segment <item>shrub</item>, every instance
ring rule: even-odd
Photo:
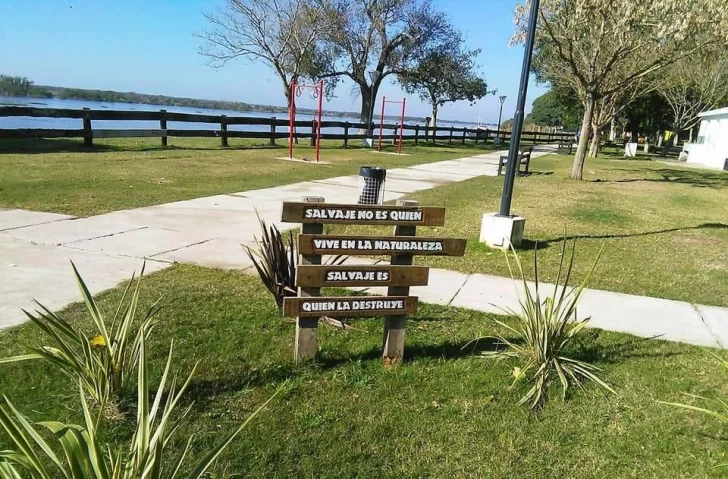
[[[514,368],[514,385],[522,380],[532,385],[518,404],[528,403],[532,409],[540,408],[544,404],[548,390],[556,378],[561,382],[563,399],[571,385],[583,389],[585,381],[590,381],[615,394],[613,389],[598,377],[599,368],[583,361],[566,357],[568,347],[588,323],[589,318],[578,320],[576,314],[577,304],[598,262],[598,256],[589,272],[579,286],[568,287],[574,262],[575,240],[571,249],[569,263],[563,276],[565,259],[567,255],[567,242],[565,238],[561,247],[561,257],[554,290],[550,296],[542,298],[539,283],[537,249],[534,249],[534,277],[535,287],[532,292],[526,281],[523,267],[514,249],[510,252],[521,279],[524,294],[519,299],[520,311],[503,310],[516,318],[515,323],[493,320],[513,337],[496,336],[499,348],[482,354],[492,358],[516,358],[520,364]],[[507,251],[506,258],[511,277],[516,280]]]
[[[43,359],[56,366],[66,375],[81,386],[85,394],[92,400],[102,405],[106,405],[111,397],[120,393],[132,379],[138,362],[141,340],[148,338],[155,324],[154,317],[159,310],[158,302],[152,305],[140,321],[136,320],[139,295],[144,265],[138,278],[133,275],[127,286],[111,321],[108,325],[75,265],[71,263],[79,288],[95,331],[91,337],[38,302],[39,310],[34,314],[24,310],[25,315],[49,338],[50,343],[29,347],[29,354],[0,359],[0,364],[35,359]]]
[[[55,453],[51,443],[47,442],[5,396],[0,408],[0,424],[14,445],[15,450],[0,451],[0,477],[20,478],[24,472],[35,478],[96,479],[171,479],[184,477],[194,479],[202,477],[221,453],[263,408],[271,401],[272,397],[252,414],[236,429],[205,454],[189,473],[181,473],[186,458],[192,446],[191,436],[181,453],[172,450],[173,436],[190,410],[177,411],[180,399],[190,382],[193,372],[179,389],[175,390],[176,379],[172,378],[169,390],[165,391],[169,375],[172,357],[172,347],[155,396],[151,404],[145,336],[140,337],[137,380],[138,404],[136,427],[130,442],[125,446],[114,448],[100,443],[98,432],[99,419],[93,417],[89,409],[85,388],[79,387],[85,425],[66,424],[53,421],[36,423],[52,433],[63,452],[63,457]]]
[[[262,218],[258,217],[262,232],[261,239],[255,238],[255,249],[243,246],[264,285],[275,299],[277,307],[282,310],[284,298],[297,295],[297,290],[295,284],[295,278],[298,261],[298,255],[296,249],[294,235],[290,232],[283,235],[275,225],[268,226]],[[346,256],[336,256],[329,260],[329,264],[341,264],[346,260]]]

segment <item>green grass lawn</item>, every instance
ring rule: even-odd
[[[561,242],[566,228],[569,237],[577,238],[577,278],[582,278],[603,246],[603,253],[590,287],[613,291],[723,306],[728,304],[728,173],[685,168],[652,161],[604,159],[587,160],[583,182],[568,179],[572,157],[553,155],[532,160],[533,175],[518,178],[515,183],[512,211],[526,217],[525,244],[519,253],[531,270],[533,246],[538,242],[540,263],[552,268],[558,264]],[[509,274],[501,252],[487,248],[478,242],[482,213],[498,211],[504,177],[481,177],[467,181],[417,193],[411,196],[422,204],[447,207],[446,226],[441,228],[423,228],[419,234],[465,237],[469,240],[466,255],[461,258],[429,258],[418,260],[434,267],[505,276]],[[358,227],[347,227],[348,232],[374,230]],[[554,280],[553,276],[544,271],[543,280]],[[391,229],[379,229],[383,233],[391,234]]]
[[[219,139],[170,139],[168,148],[160,147],[158,138],[97,140],[93,148],[84,148],[80,141],[58,140],[17,141],[0,140],[0,207],[56,212],[80,216],[89,216],[116,210],[139,207],[223,193],[230,193],[343,175],[357,174],[359,166],[372,164],[392,168],[468,156],[495,147],[488,145],[461,144],[429,146],[404,145],[404,151],[408,156],[384,155],[377,156],[362,148],[342,149],[340,141],[322,143],[321,160],[331,163],[327,165],[306,164],[277,160],[288,155],[286,141],[280,140],[277,147],[265,147],[266,141],[230,140],[230,148],[221,148]],[[303,141],[295,150],[296,157],[315,158],[314,150]]]
[[[693,402],[685,393],[728,397],[728,385],[718,365],[700,348],[590,329],[569,354],[604,368],[603,378],[619,391],[619,396],[605,395],[594,387],[572,394],[565,403],[555,395],[537,417],[516,404],[524,389],[508,390],[514,363],[482,360],[461,347],[473,338],[496,331],[487,314],[426,305],[408,325],[405,363],[385,370],[380,357],[382,320],[360,320],[354,324],[367,332],[320,329],[320,352],[317,364],[297,366],[292,363],[293,325],[282,321],[274,305],[255,277],[241,273],[176,265],[145,280],[142,304],[148,304],[164,293],[166,306],[151,341],[155,378],[160,374],[169,342],[174,340],[176,372],[185,376],[198,361],[200,365],[185,401],[195,404],[175,446],[181,449],[188,434],[196,434],[195,458],[233,428],[289,379],[285,390],[222,455],[216,471],[248,477],[282,478],[297,477],[346,478],[352,477],[509,478],[654,478],[721,477],[724,471],[713,467],[728,461],[725,428],[703,415],[658,404],[658,400]],[[0,366],[0,390],[33,420],[80,420],[78,399],[73,387],[42,363]],[[33,342],[38,334],[28,325],[0,333],[0,350],[4,356],[20,352],[22,343]],[[126,418],[104,424],[105,435],[109,440],[128,441],[134,420],[133,392],[129,391]],[[101,308],[109,313],[121,294],[119,289],[100,295]],[[73,305],[63,315],[83,322],[82,306]],[[0,450],[9,445],[0,432]]]

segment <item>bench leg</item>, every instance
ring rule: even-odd
[[[497,176],[500,176],[502,172],[503,163],[499,161],[499,164]]]

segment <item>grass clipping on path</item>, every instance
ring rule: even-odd
[[[534,287],[533,292],[527,283],[522,264],[512,247],[510,253],[517,268],[523,288],[523,297],[519,297],[520,312],[504,309],[505,313],[517,318],[515,323],[511,324],[495,319],[493,320],[514,337],[508,338],[503,335],[494,336],[500,349],[482,353],[487,357],[499,359],[516,358],[521,364],[513,369],[514,380],[513,386],[522,381],[530,383],[531,387],[518,403],[520,405],[528,403],[531,409],[540,409],[545,403],[548,390],[557,376],[562,388],[562,396],[565,400],[568,389],[572,386],[584,389],[584,383],[590,381],[610,392],[617,394],[611,387],[597,376],[600,369],[586,362],[564,356],[567,348],[574,338],[584,329],[590,318],[577,319],[577,304],[598,262],[600,253],[583,281],[577,287],[569,287],[575,257],[576,241],[572,242],[568,266],[564,272],[564,267],[567,251],[567,239],[563,240],[561,248],[560,261],[555,286],[552,294],[542,299],[539,282],[537,244],[534,250]],[[512,279],[517,282],[507,251],[506,259]]]

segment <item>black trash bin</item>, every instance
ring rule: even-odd
[[[369,166],[364,166],[360,168],[359,175],[363,180],[362,191],[358,203],[361,204],[383,204],[384,198],[384,188],[386,177],[386,169]]]

